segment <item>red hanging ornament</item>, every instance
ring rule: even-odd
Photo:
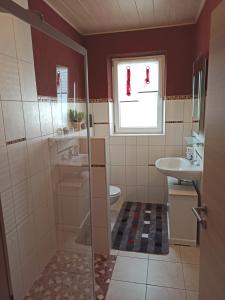
[[[57,72],[56,77],[56,84],[58,88],[60,84],[60,72]]]
[[[146,67],[146,74],[145,83],[148,84],[150,83],[150,67]]]
[[[131,77],[131,71],[129,65],[127,68],[127,96],[131,96],[131,85],[130,81]]]

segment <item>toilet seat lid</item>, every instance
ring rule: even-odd
[[[121,189],[120,188],[116,186],[111,186],[110,184],[110,189],[109,193],[110,191],[110,196],[114,196],[120,194],[121,193]]]

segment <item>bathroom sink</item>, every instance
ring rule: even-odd
[[[202,172],[202,168],[199,166],[195,165],[190,161],[185,158],[175,157],[169,157],[167,158],[161,158],[156,161],[155,165],[159,172],[160,172],[165,175],[177,178],[177,179],[186,180],[199,180],[201,177]]]

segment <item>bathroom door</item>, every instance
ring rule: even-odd
[[[200,274],[200,300],[225,300],[225,28],[224,24],[225,16],[225,1],[222,2],[213,13],[212,17],[211,34],[209,62],[209,70],[208,91],[206,105],[206,119],[205,142],[204,172],[203,181],[203,202],[208,206],[208,212],[206,217],[207,225],[207,229],[201,229],[200,247],[201,249]]]

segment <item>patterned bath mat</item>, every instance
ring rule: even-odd
[[[119,214],[116,222],[113,229],[112,234],[112,244],[114,249],[125,251],[131,251],[155,254],[168,254],[169,252],[168,234],[167,213],[167,209],[166,205],[158,204],[145,203],[135,202],[125,202],[122,207]]]

